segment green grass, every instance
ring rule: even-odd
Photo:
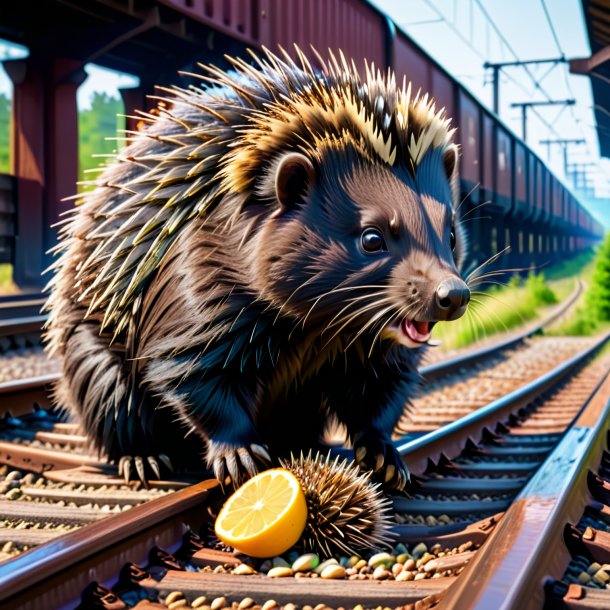
[[[517,328],[536,319],[543,318],[549,307],[567,298],[575,288],[578,277],[590,277],[593,272],[594,251],[589,251],[579,255],[573,259],[547,269],[542,273],[530,273],[525,280],[517,275],[513,276],[505,286],[495,286],[483,292],[474,292],[471,303],[464,317],[454,322],[437,324],[434,330],[434,337],[442,340],[442,349],[449,350],[464,347],[474,342],[501,332]]]
[[[582,336],[589,336],[610,329],[610,233],[608,233],[602,245],[598,250],[594,260],[588,265],[583,275],[587,284],[587,288],[579,303],[575,312],[569,319],[553,328],[549,333],[555,335]]]

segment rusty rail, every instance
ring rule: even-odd
[[[589,469],[596,467],[606,446],[608,428],[610,424],[610,376],[606,376],[595,394],[541,468],[519,495],[474,561],[470,563],[459,581],[449,589],[440,606],[444,610],[455,609],[464,610],[493,608],[499,610],[532,610],[542,608],[544,601],[543,583],[550,578],[559,579],[565,571],[570,555],[566,546],[562,544],[562,536],[566,523],[579,521],[585,505],[592,500],[588,487]]]

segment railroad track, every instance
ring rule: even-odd
[[[5,499],[0,502],[0,543],[7,560],[0,565],[0,599],[3,608],[81,607],[85,608],[160,607],[248,608],[297,607],[404,607],[417,602],[418,608],[445,603],[488,545],[485,541],[499,530],[519,493],[549,455],[607,372],[610,357],[586,365],[603,341],[598,340],[528,383],[437,430],[396,442],[414,477],[409,497],[394,497],[394,556],[403,560],[388,569],[339,558],[346,564],[345,578],[351,583],[306,576],[277,579],[264,575],[266,566],[210,547],[209,531],[216,511],[224,497],[213,479],[190,485],[188,480],[159,482],[147,491],[135,482],[127,486],[100,458],[86,454],[84,441],[73,424],[64,424],[46,409],[6,419],[0,435],[0,462],[6,464],[0,483]]]

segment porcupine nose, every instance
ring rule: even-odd
[[[470,299],[470,291],[465,282],[456,277],[445,278],[438,286],[435,295],[435,311],[437,319],[442,320],[451,320],[459,318],[464,312],[466,306]]]

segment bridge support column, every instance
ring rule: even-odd
[[[14,262],[14,282],[23,289],[40,290],[50,278],[40,276],[53,259],[47,251],[57,243],[57,229],[52,227],[60,218],[60,213],[74,204],[61,200],[75,193],[78,170],[78,122],[76,92],[86,76],[81,63],[73,60],[32,55],[26,59],[5,61],[4,66],[14,85],[11,136],[11,172],[16,176],[17,222]]]

